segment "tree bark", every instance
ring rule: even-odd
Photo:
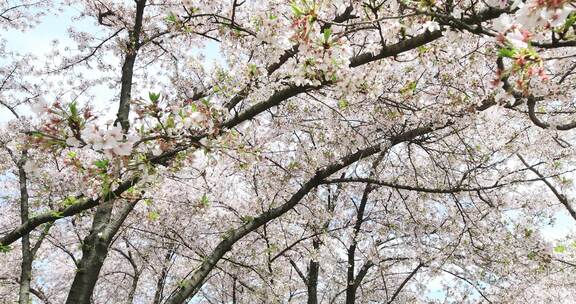
[[[308,304],[317,304],[318,302],[317,290],[318,282],[319,269],[320,265],[319,262],[311,259],[309,263],[309,269],[308,273],[307,284]],[[320,247],[321,243],[319,239],[315,238],[313,241],[313,248],[317,251]]]
[[[29,233],[23,235],[21,242],[22,246],[21,250],[22,256],[20,280],[19,293],[19,304],[29,304],[30,300],[31,277],[32,269],[33,254],[31,250],[30,239]],[[27,153],[24,149],[22,156],[18,163],[20,191],[20,210],[21,222],[24,223],[28,220],[29,215],[28,204],[29,198],[27,186],[27,177],[24,169],[24,165],[27,159]]]
[[[82,256],[66,302],[68,304],[90,304],[90,300],[101,269],[108,252],[109,240],[106,239],[103,233],[105,228],[109,222],[112,214],[113,205],[112,201],[99,206],[95,214],[90,234],[83,240],[82,249]]]
[[[137,1],[135,22],[132,30],[130,31],[129,40],[127,44],[127,49],[122,68],[120,100],[116,122],[119,122],[125,132],[127,131],[130,125],[129,120],[130,106],[134,67],[137,55],[140,45],[140,35],[142,28],[144,9],[146,5],[146,0]]]
[[[131,202],[126,202],[124,207],[119,211],[116,219],[111,221],[113,205],[113,201],[111,201],[99,206],[95,214],[90,234],[83,240],[82,249],[82,258],[79,263],[79,266],[70,289],[66,304],[89,304],[96,283],[102,266],[108,253],[110,244],[120,227],[139,200],[138,199]]]

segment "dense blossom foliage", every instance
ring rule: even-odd
[[[576,119],[575,90],[576,2],[569,0],[460,1],[442,0],[308,0],[238,1],[102,0],[62,1],[0,1],[0,29],[21,32],[23,39],[47,18],[70,18],[65,41],[54,41],[41,56],[18,51],[4,38],[0,43],[0,107],[10,116],[0,129],[0,303],[484,303],[567,303],[576,297],[576,244],[572,235],[551,239],[543,232],[563,214],[576,221],[572,188]]]

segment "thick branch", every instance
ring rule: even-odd
[[[111,192],[100,198],[94,199],[86,199],[82,200],[83,196],[77,197],[81,201],[72,205],[53,211],[29,218],[25,223],[0,238],[0,245],[6,246],[11,244],[40,225],[66,217],[72,216],[81,212],[92,208],[96,206],[100,203],[104,203],[116,197],[119,197],[122,193],[130,188],[140,180],[136,177],[123,183],[114,191]]]
[[[122,69],[120,100],[119,108],[117,114],[117,122],[119,122],[124,130],[127,131],[129,127],[129,118],[131,95],[134,65],[136,60],[137,53],[140,47],[140,33],[142,29],[142,25],[144,10],[146,4],[146,0],[138,0],[136,7],[136,14],[134,26],[130,32],[129,39]]]

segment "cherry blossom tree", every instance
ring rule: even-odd
[[[546,238],[543,231],[563,212],[576,221],[572,189],[576,81],[573,48],[576,44],[576,3],[570,0],[460,1],[409,0],[179,1],[159,0],[107,1],[35,1],[0,1],[0,26],[7,31],[20,30],[24,38],[48,16],[66,17],[72,11],[66,41],[53,41],[43,57],[14,50],[5,39],[0,45],[0,104],[11,118],[0,128],[0,215],[0,299],[6,303],[170,303],[526,303],[566,302],[575,297],[576,244],[571,234],[559,241]]]

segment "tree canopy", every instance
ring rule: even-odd
[[[152,0],[21,0],[0,1],[0,107],[8,116],[0,129],[0,303],[169,303],[567,303],[576,298],[576,239],[573,235],[552,239],[543,232],[562,215],[576,222],[573,182],[576,117],[576,2],[572,0],[457,1],[449,0],[262,0],[190,1]],[[67,36],[46,46],[29,34],[37,28],[47,27],[46,18],[62,18]],[[43,55],[19,50],[5,34],[19,31],[18,37],[34,45]]]

